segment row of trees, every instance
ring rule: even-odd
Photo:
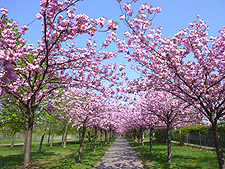
[[[216,151],[220,168],[225,168],[224,159],[218,129],[218,122],[224,118],[225,102],[224,96],[225,92],[225,88],[224,84],[225,80],[225,64],[225,50],[224,46],[225,42],[225,26],[219,31],[219,36],[208,36],[208,30],[209,28],[198,14],[196,21],[189,24],[189,26],[181,30],[171,38],[162,38],[162,28],[153,29],[151,26],[155,15],[153,12],[156,11],[157,13],[161,12],[161,8],[155,8],[146,4],[142,4],[136,14],[132,7],[133,3],[127,3],[122,10],[124,15],[120,19],[124,20],[130,30],[124,33],[127,43],[121,44],[119,46],[121,52],[125,53],[129,61],[134,61],[138,66],[130,66],[142,75],[140,78],[127,80],[127,92],[132,93],[138,93],[141,91],[149,91],[150,93],[154,91],[161,91],[169,93],[178,99],[188,107],[193,107],[202,118],[207,119],[212,126]]]
[[[101,65],[102,61],[115,56],[116,52],[103,51],[96,43],[87,39],[86,47],[78,47],[74,41],[78,35],[86,35],[93,36],[99,30],[108,34],[108,38],[112,38],[116,35],[112,32],[117,29],[117,23],[111,20],[106,24],[106,17],[94,19],[85,14],[81,14],[75,15],[76,8],[75,5],[81,0],[73,0],[61,2],[56,0],[40,0],[41,10],[36,16],[36,20],[41,20],[43,36],[38,41],[37,47],[30,43],[28,45],[23,36],[25,32],[30,29],[28,25],[22,26],[19,30],[19,22],[7,19],[8,13],[7,9],[1,8],[0,10],[2,14],[0,21],[1,32],[0,39],[0,91],[1,95],[4,93],[16,99],[25,127],[24,162],[24,168],[29,168],[31,157],[31,146],[33,126],[37,117],[44,112],[43,110],[50,111],[52,105],[48,104],[50,99],[60,97],[69,89],[80,89],[87,90],[88,88],[99,91],[107,95],[105,87],[101,81],[104,79],[112,80],[111,76],[116,68],[109,65]],[[61,115],[56,113],[57,118],[66,119],[71,119],[70,115]],[[85,121],[83,121],[83,126],[85,130]],[[108,45],[111,43],[106,39]],[[102,46],[107,43],[103,42]]]
[[[124,32],[124,40],[117,39],[115,32],[118,28],[118,23],[112,20],[107,21],[105,17],[94,19],[85,14],[75,14],[77,8],[74,6],[82,0],[73,0],[61,2],[57,0],[41,0],[40,4],[41,8],[36,18],[41,21],[43,35],[35,48],[33,44],[26,44],[26,40],[22,36],[30,28],[26,25],[19,30],[18,23],[7,18],[8,13],[6,9],[1,8],[2,16],[0,20],[1,31],[0,42],[0,94],[4,93],[16,99],[26,130],[24,154],[24,168],[28,168],[30,163],[30,153],[33,127],[36,117],[45,112],[59,119],[70,121],[74,121],[74,125],[82,126],[84,135],[87,127],[109,129],[122,133],[136,129],[143,130],[147,128],[163,127],[167,128],[168,144],[168,161],[171,160],[170,132],[172,128],[199,123],[205,118],[209,121],[213,129],[216,150],[220,169],[225,167],[217,124],[224,117],[225,101],[224,96],[225,92],[224,88],[225,70],[224,61],[225,27],[220,31],[220,35],[215,37],[208,37],[208,26],[197,15],[197,21],[190,23],[188,27],[180,31],[171,39],[162,37],[162,28],[152,29],[152,23],[155,15],[161,12],[161,8],[150,6],[146,3],[142,4],[136,14],[132,7],[138,0],[121,4],[121,0],[117,0],[121,7],[122,13],[120,18],[127,26],[129,30]],[[106,59],[116,57],[118,53],[123,53],[128,60],[136,62],[138,66],[130,66],[141,74],[141,78],[129,79],[124,72],[120,74],[117,70],[122,71],[126,66],[122,63],[118,68],[116,64],[104,64]],[[109,34],[106,40],[100,45],[88,38],[85,47],[80,47],[75,43],[76,37],[85,34],[92,36],[99,31]],[[118,48],[112,51],[102,49],[110,44],[115,43]],[[118,102],[121,98],[133,105],[129,106]],[[127,97],[126,93],[138,96],[132,100]],[[107,80],[110,84],[108,89],[102,80]],[[79,162],[81,156],[83,144],[81,139]],[[119,77],[124,78],[124,83],[120,81]],[[117,100],[113,103],[113,94]],[[193,56],[193,61],[186,61]]]

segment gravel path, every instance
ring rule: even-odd
[[[96,165],[93,169],[144,169],[143,165],[141,163],[138,159],[136,155],[131,148],[126,139],[122,137],[118,137],[117,139],[111,146],[102,158]]]

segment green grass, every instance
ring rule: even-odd
[[[139,144],[128,138],[127,138],[131,145],[132,145],[132,149],[135,151],[142,163],[147,169],[151,168],[172,169],[212,169],[219,168],[217,157],[215,152],[207,152],[200,150],[193,149],[185,147],[181,147],[176,145],[172,145],[172,159],[170,164],[167,163],[167,145],[155,143],[153,143],[153,152],[149,152],[149,142],[145,142],[145,143],[144,147]]]
[[[10,139],[0,139],[0,144],[11,144],[12,140]],[[15,144],[19,144],[17,143],[22,144],[24,143],[24,139],[15,139],[14,145]],[[40,142],[40,138],[33,138],[32,141],[32,143],[36,143],[39,144]],[[61,139],[54,139],[54,142],[61,142]],[[46,139],[44,139],[44,143],[47,143],[48,140]],[[77,139],[72,139],[73,141]],[[68,139],[69,142],[71,139]]]
[[[38,151],[39,145],[37,144],[32,144],[32,148],[31,155],[32,166],[31,167],[32,169],[39,168],[80,168],[78,169],[87,168],[85,169],[90,168],[91,169],[101,158],[114,140],[107,145],[102,148],[101,148],[99,143],[97,146],[97,151],[93,153],[93,142],[89,143],[88,141],[85,142],[81,160],[82,164],[78,164],[77,165],[76,160],[78,156],[79,141],[71,141],[67,143],[67,147],[66,148],[62,148],[61,143],[54,143],[52,148],[47,145],[48,144],[43,144],[42,149],[42,153],[37,153]],[[0,160],[1,168],[7,169],[11,169],[14,168],[18,169],[22,168],[23,164],[23,146],[14,146],[13,148],[9,147],[0,147]]]

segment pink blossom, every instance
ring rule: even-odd
[[[120,18],[120,20],[125,20],[125,15],[121,15]]]
[[[155,7],[149,6],[147,9],[148,13],[151,14],[153,13],[155,9],[153,8]]]
[[[68,18],[72,19],[75,18],[75,15],[73,11],[69,10],[68,9],[67,14]]]
[[[30,50],[34,49],[34,48],[33,44],[29,43],[31,44],[28,44],[28,48],[27,46],[28,50]]]
[[[22,26],[21,25],[22,30],[25,30],[23,31],[29,30],[29,27],[26,25]]]
[[[4,8],[0,8],[0,10],[3,16],[6,17],[8,16],[8,10]]]
[[[127,1],[127,3],[125,3],[123,7],[125,11],[129,11],[131,6],[131,3],[130,5]]]
[[[125,70],[125,66],[124,63],[121,63],[119,67],[119,69],[121,72],[124,68]]]
[[[25,44],[26,43],[26,39],[22,38],[19,39],[19,40],[21,44]]]
[[[157,13],[160,13],[162,9],[161,7],[156,7],[155,10]]]
[[[91,40],[87,40],[87,43],[86,44],[88,48],[92,46],[92,44]]]
[[[118,27],[118,23],[113,21],[114,20],[109,20],[107,24],[108,28],[114,30],[116,30]]]
[[[13,25],[16,27],[18,27],[19,23],[15,21],[13,21]]]
[[[130,66],[131,69],[135,69],[135,66],[133,65]]]
[[[133,14],[133,10],[131,10],[127,12],[127,15],[132,17]]]
[[[2,88],[0,88],[0,95],[1,97],[4,93],[4,89]]]
[[[36,17],[38,20],[42,19],[43,16],[39,13],[38,14],[37,12]]]

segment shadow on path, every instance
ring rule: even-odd
[[[100,161],[99,161],[93,169],[144,169],[143,165],[141,163],[138,159],[136,155],[131,148],[125,138],[121,137],[119,137],[111,146],[107,151]]]

